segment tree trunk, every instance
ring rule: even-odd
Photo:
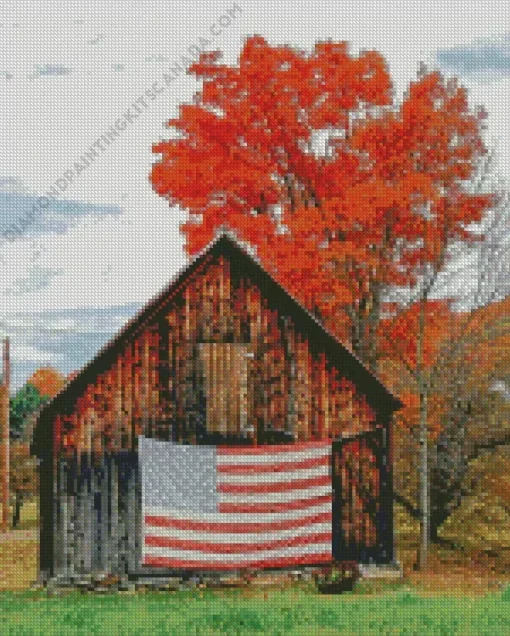
[[[378,373],[378,335],[377,331],[381,316],[381,287],[378,283],[373,283],[369,307],[369,312],[367,320],[366,351],[366,356],[365,363],[373,373]]]
[[[462,503],[462,485],[468,466],[466,450],[466,433],[469,417],[466,407],[459,401],[452,409],[450,415],[446,420],[443,428],[435,445],[435,458],[430,467],[430,536],[432,541],[438,541],[438,530],[446,520]]]
[[[15,496],[15,502],[12,522],[12,526],[14,529],[18,527],[20,521],[21,511],[23,503],[23,493],[19,491],[16,491]]]
[[[426,570],[428,562],[428,555],[430,535],[430,515],[429,492],[428,465],[428,400],[427,389],[423,383],[420,389],[419,422],[419,435],[420,455],[419,476],[420,498],[420,511],[421,515],[420,524],[420,544],[418,564],[420,570]]]
[[[426,570],[428,563],[428,555],[430,536],[430,513],[429,490],[428,413],[428,403],[429,385],[424,368],[424,355],[426,311],[426,294],[423,294],[420,300],[420,307],[416,355],[416,377],[419,393],[419,482],[420,524],[420,544],[418,558],[418,566],[419,570]]]
[[[360,359],[373,373],[377,373],[378,361],[378,346],[377,329],[379,324],[381,311],[381,287],[377,284],[373,284],[373,288],[370,293],[365,296],[360,303],[360,306],[349,312],[352,321],[351,328],[351,345],[353,351]]]
[[[364,354],[363,341],[363,334],[362,336],[363,328],[362,321],[358,311],[353,310],[351,314],[351,346],[354,353],[359,359],[363,361]]]

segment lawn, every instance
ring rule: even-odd
[[[502,593],[475,598],[426,597],[404,590],[373,596],[346,594],[339,596],[323,596],[303,585],[291,588],[267,590],[254,589],[238,590],[203,590],[180,592],[150,592],[133,595],[83,595],[76,591],[60,597],[49,598],[42,592],[0,593],[1,633],[6,635],[53,634],[173,634],[177,635],[250,634],[286,635],[341,634],[405,634],[426,635],[510,635],[510,594]]]
[[[23,512],[21,529],[0,536],[0,634],[21,636],[32,634],[166,634],[206,636],[216,634],[299,634],[309,636],[335,634],[367,635],[374,634],[450,635],[454,634],[502,636],[510,633],[510,592],[500,592],[510,581],[508,575],[498,574],[487,568],[476,569],[473,562],[460,562],[458,555],[443,553],[435,555],[435,567],[428,573],[414,573],[408,568],[406,580],[400,583],[359,582],[354,593],[337,596],[324,596],[317,593],[313,585],[302,582],[282,587],[259,588],[255,585],[242,589],[123,593],[102,595],[63,591],[60,596],[49,597],[45,591],[28,588],[37,576],[37,523],[35,506],[28,505]]]

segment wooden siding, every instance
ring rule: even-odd
[[[80,576],[95,573],[107,573],[125,576],[137,570],[141,556],[140,477],[135,453],[104,454],[98,461],[92,461],[89,453],[81,455],[75,454],[59,458],[57,465],[57,472],[53,538],[55,559],[54,570],[60,577],[70,580],[79,580]]]
[[[56,453],[114,452],[135,450],[138,434],[179,441],[198,442],[205,428],[232,433],[239,430],[238,422],[242,419],[244,430],[252,442],[263,443],[279,435],[299,440],[348,436],[371,429],[376,422],[376,414],[369,401],[328,359],[328,353],[318,342],[312,342],[294,325],[292,317],[281,315],[255,284],[233,268],[226,257],[205,261],[184,287],[169,302],[163,316],[141,328],[125,345],[114,361],[96,377],[73,403],[66,402],[67,411],[56,416],[54,423]],[[242,378],[240,350],[210,346],[230,343],[250,348],[253,358],[243,357],[246,366],[246,384]],[[232,390],[218,393],[222,379],[230,377]],[[242,407],[237,399],[231,405],[232,391],[243,391]],[[220,423],[221,418],[234,419],[237,424]]]

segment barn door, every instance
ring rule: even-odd
[[[354,438],[342,440],[333,444],[333,454],[332,471],[334,498],[333,507],[333,550],[334,558],[340,560],[353,560],[363,563],[380,560],[381,477],[382,455],[382,430],[376,430]]]
[[[199,343],[199,349],[202,365],[203,387],[205,414],[205,434],[201,437],[212,443],[218,442],[223,439],[233,441],[238,438],[245,438],[249,430],[248,366],[249,344],[245,343]]]

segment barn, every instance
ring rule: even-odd
[[[239,566],[239,554],[250,537],[260,540],[245,563],[252,567],[296,566],[337,559],[380,564],[393,562],[392,415],[402,404],[364,365],[266,271],[248,249],[224,231],[110,341],[39,414],[32,445],[40,470],[40,577],[70,579],[95,573],[137,578],[195,568],[209,570]],[[252,510],[239,543],[229,539],[233,526],[228,511],[247,512]],[[165,503],[181,511],[171,523],[147,508]],[[160,537],[149,537],[158,547],[151,552],[146,547],[150,513]],[[217,486],[211,467],[222,465],[229,475]],[[224,529],[226,534],[216,534],[216,549],[204,539],[204,532]],[[221,508],[226,515],[222,526],[210,522]],[[209,551],[216,553],[206,562],[191,556]],[[227,492],[216,508],[214,489]],[[277,482],[275,491],[267,494],[267,479]],[[262,524],[270,517],[272,533],[267,534]],[[242,491],[244,507],[232,503]],[[309,516],[320,502],[321,515]],[[315,536],[322,549],[311,549]],[[210,483],[211,493],[199,491]]]

